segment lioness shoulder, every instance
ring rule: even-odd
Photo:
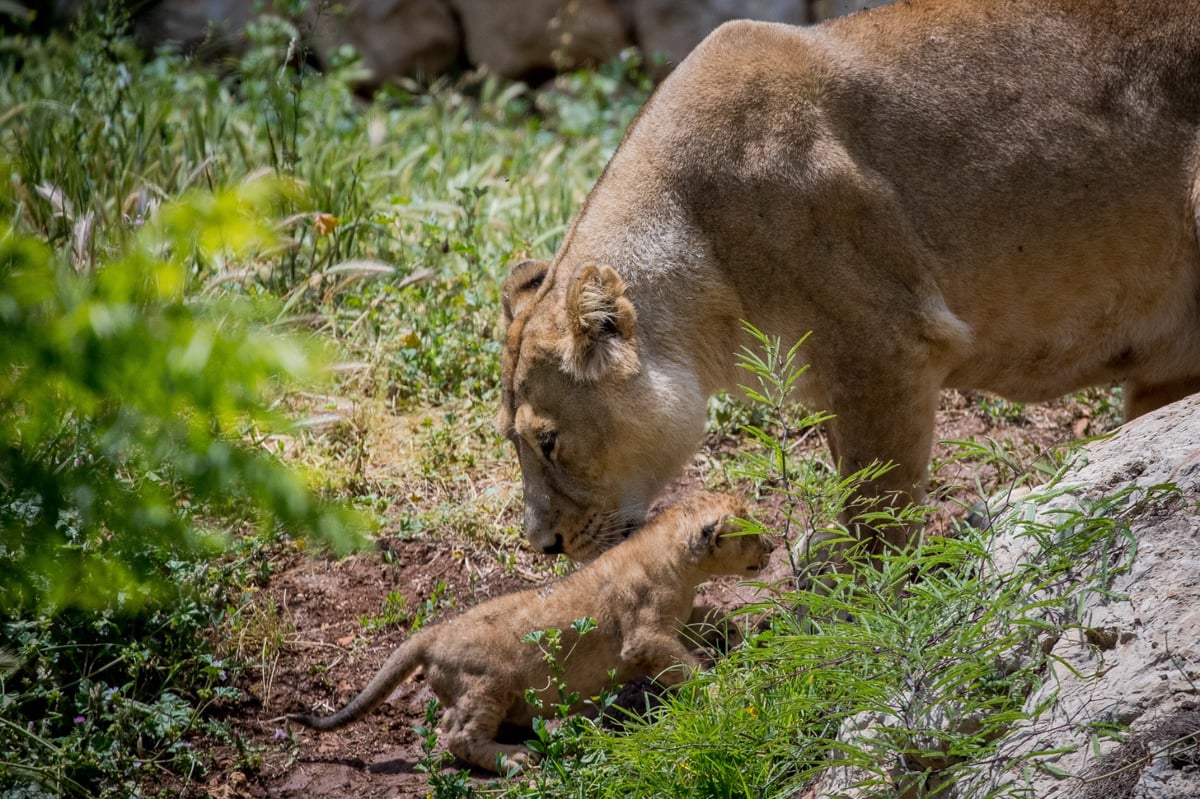
[[[423,629],[399,647],[360,694],[330,717],[293,713],[288,719],[318,730],[334,729],[360,719],[384,701],[397,685],[420,670],[445,709],[440,724],[448,749],[462,760],[493,771],[526,762],[531,755],[524,746],[497,743],[495,736],[502,723],[526,725],[543,710],[527,701],[527,689],[534,689],[546,708],[560,700],[542,651],[525,638],[537,630],[560,630],[562,646],[560,681],[582,697],[594,696],[609,686],[646,675],[670,686],[700,664],[680,638],[681,627],[688,620],[698,584],[714,575],[756,576],[765,564],[772,546],[761,535],[741,533],[735,520],[746,515],[745,506],[729,496],[700,493],[670,507],[627,540],[565,578],[539,588],[501,596],[481,604],[447,622]],[[572,622],[592,618],[595,626],[580,636]]]

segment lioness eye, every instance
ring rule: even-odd
[[[538,435],[538,444],[542,454],[547,460],[550,460],[555,449],[557,441],[557,434],[552,431],[544,431]]]

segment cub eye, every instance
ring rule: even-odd
[[[557,434],[553,431],[544,431],[538,434],[537,442],[543,456],[547,461],[551,460],[557,444]]]

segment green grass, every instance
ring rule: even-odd
[[[496,384],[497,285],[514,257],[549,254],[646,92],[617,71],[564,76],[551,94],[495,80],[444,82],[424,91],[391,87],[366,104],[338,77],[351,67],[325,76],[283,65],[295,31],[280,21],[251,29],[252,49],[223,76],[179,56],[163,55],[143,64],[110,23],[88,25],[74,40],[29,41],[13,35],[0,43],[5,160],[14,185],[0,200],[0,215],[60,248],[76,251],[83,265],[116,248],[165,201],[185,192],[234,185],[263,170],[297,179],[304,188],[303,200],[281,209],[275,223],[285,238],[281,251],[252,262],[197,258],[191,276],[193,290],[209,293],[269,293],[282,299],[277,319],[317,329],[344,345],[346,356],[370,364],[377,388],[397,405],[465,396],[488,397]]]

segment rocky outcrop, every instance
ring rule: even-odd
[[[611,60],[630,45],[640,48],[656,75],[663,76],[714,28],[726,20],[745,18],[804,24],[883,4],[887,0],[519,0],[342,0],[336,4],[314,0],[295,21],[319,62],[328,65],[341,45],[354,46],[371,76],[368,87],[396,77],[432,77],[460,66],[479,67],[509,78],[536,78],[552,71]],[[155,3],[131,3],[139,39],[149,50],[169,41],[208,53],[239,52],[244,46],[243,31],[260,9],[279,14],[286,5],[235,0],[161,0]],[[53,0],[52,17],[61,25],[83,5],[79,0]]]
[[[511,77],[518,77],[609,60],[630,44],[624,20],[618,7],[607,0],[524,0],[520,3],[498,3],[493,0],[449,0],[460,20],[464,33],[467,60],[473,65],[485,67],[496,74]]]
[[[149,50],[165,43],[177,43],[190,50],[204,48],[214,52],[241,49],[239,45],[246,26],[262,12],[253,9],[253,4],[237,0],[168,0],[160,4],[153,5],[136,19],[135,25],[138,39]]]
[[[977,764],[925,756],[937,732],[977,721],[955,715],[953,701],[940,707],[941,718],[920,720],[923,732],[913,732],[908,760],[923,771],[900,795],[904,799],[997,797],[1049,799],[1195,799],[1200,796],[1200,398],[1199,394],[1131,422],[1106,439],[1090,445],[1061,480],[1033,492],[997,517],[987,568],[1003,576],[1063,545],[1061,536],[1079,536],[1083,519],[1114,520],[1112,531],[1072,559],[1072,580],[1027,596],[1024,606],[1034,609],[1033,628],[1041,631],[1037,643],[1015,657],[1045,665],[1024,707],[1025,718],[994,740],[997,749]],[[851,769],[831,769],[812,795],[824,799],[863,799],[879,795],[863,785],[871,775]],[[907,723],[875,714],[844,725],[840,739],[849,747],[878,751],[876,731]],[[1057,598],[1083,584],[1090,587],[1077,592],[1065,617]],[[896,772],[896,785],[905,784],[905,773]],[[1021,666],[1009,662],[1001,672]]]
[[[349,44],[361,56],[363,66],[370,74],[369,85],[376,85],[391,77],[404,76],[427,78],[442,74],[458,63],[463,46],[462,32],[451,8],[442,0],[358,0],[326,13],[306,12],[302,27],[309,32],[316,55],[323,64],[329,64],[338,48]]]
[[[1128,528],[1131,567],[1113,580],[1109,592],[1090,594],[1077,628],[1065,630],[1049,652],[1052,667],[1042,687],[1028,698],[1026,710],[1047,707],[1036,719],[1013,730],[1000,745],[998,762],[1036,762],[1038,767],[1017,774],[1005,769],[981,775],[958,791],[961,797],[985,795],[1004,784],[1040,799],[1190,799],[1200,796],[1200,713],[1200,591],[1200,396],[1194,396],[1124,425],[1113,437],[1088,447],[1085,464],[1070,473],[1059,487],[1070,487],[1070,491],[1037,507],[1035,519],[1070,513],[1080,502],[1108,497],[1125,497],[1113,509]],[[1019,508],[1007,517],[1012,522],[996,543],[1017,558],[1026,545],[1020,538],[1023,511]],[[1121,727],[1130,730],[1123,743],[1112,731]]]

